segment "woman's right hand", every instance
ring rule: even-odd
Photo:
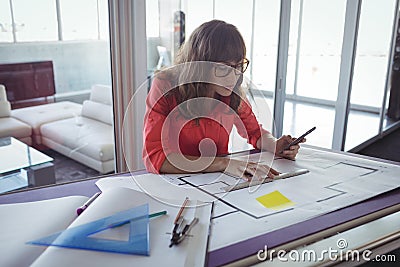
[[[239,177],[250,182],[252,179],[261,180],[268,178],[274,179],[275,175],[279,175],[279,172],[272,168],[268,166],[257,163],[251,162],[247,162],[231,159],[227,159],[227,166],[223,172],[234,176]]]

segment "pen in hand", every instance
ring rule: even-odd
[[[304,138],[309,134],[317,128],[315,127],[311,128],[311,129],[307,131],[299,137],[294,140],[287,145],[280,151],[279,152],[280,154],[283,153],[284,150],[289,150],[291,146],[297,145],[298,144],[302,142],[303,142]]]

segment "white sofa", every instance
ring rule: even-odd
[[[6,95],[5,86],[0,84],[0,137],[8,137],[12,136],[29,145],[33,144],[31,136],[32,132],[32,128],[27,124],[15,118],[11,117],[11,106],[8,100]]]
[[[40,128],[44,124],[68,118],[71,118],[80,116],[83,105],[68,101],[63,101],[61,102],[52,103],[41,105],[28,107],[17,109],[11,111],[11,116],[29,125],[32,129],[32,143],[34,146],[38,146],[42,144]]]
[[[41,142],[46,146],[79,162],[80,162],[102,173],[108,173],[114,171],[114,148],[112,106],[112,96],[110,86],[94,85],[91,90],[90,100],[87,100],[83,103],[81,115],[55,121],[43,124],[40,127]]]

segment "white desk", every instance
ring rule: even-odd
[[[216,209],[213,217],[209,249],[209,266],[225,264],[244,258],[248,258],[243,263],[257,264],[257,258],[250,256],[266,245],[271,248],[283,246],[290,248],[316,241],[339,231],[343,231],[397,210],[397,204],[400,198],[396,195],[365,201],[376,195],[393,190],[400,185],[397,175],[400,171],[400,165],[379,161],[346,153],[340,153],[312,148],[303,148],[295,162],[276,158],[269,154],[254,154],[248,155],[249,160],[271,165],[276,169],[285,172],[297,168],[301,169],[308,168],[311,172],[304,175],[277,181],[257,187],[246,188],[227,194],[222,188],[235,182],[234,178],[219,173],[184,176],[175,175],[175,180],[167,175],[162,178],[155,175],[139,176],[122,180],[106,179],[108,186],[123,186],[140,188],[150,194],[167,198],[182,193],[194,198],[199,198],[205,201],[217,200],[215,205]],[[297,204],[286,208],[277,210],[265,208],[256,201],[257,198],[275,190],[281,192]],[[179,191],[178,187],[169,185],[164,179],[176,184],[189,183],[184,185],[185,191]],[[234,158],[243,158],[242,154],[235,154]],[[99,184],[104,187],[104,179]]]
[[[277,251],[281,250],[286,253],[278,257],[266,259],[255,266],[307,266],[335,265],[346,266],[354,266],[367,262],[391,264],[396,267],[400,261],[400,255],[391,252],[400,247],[400,211],[394,213],[358,226],[312,243],[291,248],[287,251],[287,245],[274,249]],[[248,258],[235,263],[246,265],[251,262],[254,262],[255,259]],[[267,250],[267,254],[260,253],[258,257],[263,259],[272,250]]]
[[[217,266],[227,264],[238,264],[247,265],[259,262],[256,256],[257,252],[266,245],[270,248],[283,248],[288,249],[301,247],[307,244],[324,244],[322,240],[339,232],[345,232],[352,228],[356,229],[359,226],[365,225],[366,231],[372,231],[368,223],[396,212],[400,210],[400,189],[396,189],[373,198],[335,211],[269,232],[260,233],[259,235],[250,235],[246,240],[238,239],[235,243],[209,251],[208,256],[208,266]],[[18,193],[0,196],[0,204],[7,203],[23,202],[69,195],[83,194],[89,196],[96,192],[97,190],[94,184],[99,178],[93,178],[73,183],[39,188]],[[340,158],[343,156],[360,159],[370,159],[346,153],[340,153],[333,152]],[[372,163],[379,163],[388,164],[393,167],[397,164],[373,159]],[[249,224],[241,227],[253,227]],[[326,150],[317,149],[320,153]],[[222,218],[223,212],[218,216]],[[298,162],[302,159],[299,157]]]

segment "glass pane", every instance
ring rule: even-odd
[[[378,134],[379,130],[379,123],[380,119],[379,114],[374,114],[366,112],[351,110],[348,117],[347,130],[345,144],[345,151],[349,150],[364,142]]]
[[[46,41],[53,41],[58,40],[58,26],[56,15],[56,6],[54,0],[42,0],[38,1],[24,0],[12,0],[16,30],[16,36],[17,42]]]
[[[13,159],[8,161],[6,160],[0,160],[0,174],[2,174],[20,169],[37,165],[44,163],[51,162],[53,159],[37,150],[18,140],[12,137],[1,137],[0,141],[2,144],[0,147],[0,157],[4,158],[8,158]]]
[[[290,46],[296,47],[299,52],[299,59],[297,73],[298,80],[295,86],[299,95],[315,98],[326,99],[336,101],[339,77],[341,51],[343,36],[344,20],[346,1],[342,0],[338,1],[324,0],[304,0],[303,13],[301,17],[301,28],[298,38],[300,38],[299,48],[297,47],[297,39],[290,39]],[[298,31],[298,24],[296,25],[291,25],[291,31]],[[302,1],[294,1],[292,5],[297,5]]]
[[[255,100],[253,104],[253,108],[255,113],[263,127],[272,132],[273,121],[272,117],[273,109],[273,98],[272,98],[275,87],[276,76],[277,54],[279,31],[280,1],[278,0],[270,0],[266,1],[262,0],[256,0],[254,8],[254,22],[253,53],[251,58],[250,71],[253,84],[257,90],[270,92],[261,97],[260,92],[254,91],[255,95]]]
[[[186,19],[186,38],[188,38],[195,28],[196,28],[200,25],[205,22],[213,19],[213,0],[188,0],[186,6],[184,9],[186,14],[187,14]]]
[[[286,94],[295,94],[295,87],[297,84],[297,78],[298,72],[296,71],[297,67],[298,59],[297,55],[298,53],[297,49],[301,49],[299,48],[302,47],[295,42],[300,40],[299,39],[301,31],[301,23],[300,19],[302,19],[302,14],[300,9],[302,5],[300,1],[298,4],[292,4],[291,9],[290,27],[289,36],[288,62],[287,67],[286,90]]]
[[[262,61],[254,62],[254,54],[251,59],[252,51],[252,30],[253,2],[256,1],[246,0],[220,0],[215,2],[215,19],[223,20],[236,26],[243,37],[247,48],[246,55],[251,61],[249,69],[244,75],[249,79],[251,71],[249,70],[256,68],[256,66],[262,64]],[[239,151],[251,148],[247,141],[238,135],[235,129],[231,133],[229,143],[229,152]],[[256,101],[252,101],[253,109],[256,115],[264,114],[268,114],[269,109],[266,103],[267,99],[257,98]],[[264,8],[264,10],[268,10],[270,1],[260,1],[257,8]],[[268,122],[266,118],[258,116],[260,122],[269,130],[268,126],[270,126],[270,116]],[[262,53],[266,50],[259,48],[263,46],[262,41],[263,43],[262,37],[267,35],[263,33],[259,40],[258,39],[259,49]],[[256,69],[261,71],[263,76],[270,76],[265,74],[265,65]],[[265,25],[266,21],[259,21]],[[256,32],[253,37],[257,36]],[[265,13],[261,16],[265,17]]]
[[[60,0],[61,17],[62,29],[63,40],[75,40],[94,39],[98,39],[98,31],[97,8],[97,0],[87,0],[83,1],[79,0]]]
[[[19,140],[40,151],[54,160],[56,181],[58,183],[96,176],[101,174],[114,172],[114,145],[112,120],[113,116],[111,85],[110,43],[108,38],[97,40],[78,40],[71,42],[58,41],[54,42],[29,42],[13,43],[1,46],[1,56],[6,59],[7,63],[17,63],[17,71],[13,69],[6,78],[15,84],[14,80],[23,81],[17,84],[23,87],[25,92],[43,92],[47,85],[54,82],[55,93],[46,91],[45,100],[35,98],[25,99],[21,108],[13,107],[13,115],[36,129],[34,132],[16,136]],[[100,19],[99,24],[103,25],[103,29],[108,29],[108,11],[107,0],[101,0],[99,7]],[[32,14],[32,8],[30,4],[17,6],[19,14]],[[1,155],[0,163],[11,163],[23,159],[18,156],[13,158]],[[47,17],[56,17],[56,9],[43,8],[46,12]],[[40,36],[41,28],[33,28],[30,34],[34,36]],[[73,7],[77,12],[86,1],[74,1],[77,5]],[[42,64],[44,60],[49,61],[45,69],[36,67]],[[10,86],[6,87],[7,93],[13,94]],[[29,66],[22,69],[20,65],[28,62]],[[9,134],[14,136],[17,131],[10,130]],[[34,3],[45,2],[44,1],[24,1]],[[43,130],[46,124],[46,130],[36,131],[41,126]],[[14,73],[21,69],[18,76]],[[41,113],[46,116],[34,116]],[[13,129],[13,125],[5,125]],[[75,12],[74,17],[79,17]],[[6,145],[0,143],[0,147]],[[32,87],[33,81],[36,86]],[[21,3],[22,1],[12,1]],[[95,13],[97,9],[95,4]]]
[[[345,146],[345,150],[351,149],[373,137],[379,133],[380,114],[379,113],[382,106],[386,82],[388,68],[391,45],[394,16],[395,0],[382,1],[376,0],[362,0],[356,55],[352,83],[351,100],[351,104],[364,106],[363,112],[352,109],[349,114]]]
[[[330,148],[332,143],[335,115],[335,109],[328,107],[292,101],[286,101],[285,105],[285,109],[283,129],[283,134],[290,134],[293,136],[297,137],[304,133],[308,130],[315,126],[317,127],[315,131],[306,137],[307,144],[321,147]]]
[[[251,46],[251,39],[252,27],[251,23],[252,11],[252,0],[220,0],[215,2],[215,19],[219,19],[236,26],[243,37],[246,45],[247,51],[247,56],[251,55],[250,54]]]
[[[148,38],[151,37],[159,37],[159,7],[158,0],[147,0],[146,3],[146,33]]]
[[[259,89],[273,92],[275,87],[276,73],[278,39],[279,31],[280,1],[278,0],[256,0],[255,5],[254,32],[253,56],[251,59],[252,80],[257,87]]]
[[[358,36],[356,57],[351,95],[351,104],[366,105],[381,108],[387,73],[388,58],[390,51],[393,20],[393,10],[395,1],[391,0],[384,1],[376,0],[367,0],[362,2],[361,12]]]
[[[390,80],[389,85],[385,106],[385,110],[384,114],[386,115],[384,120],[383,127],[385,129],[400,119],[400,26],[400,19],[398,16],[397,21],[397,31],[394,37],[395,38],[394,49],[391,60],[392,64],[391,71],[390,69],[389,76]],[[396,24],[396,22],[393,23]]]
[[[170,61],[173,61],[174,56],[178,48],[174,46],[175,42],[175,32],[174,17],[176,13],[180,11],[179,1],[174,1],[166,0],[164,1],[158,1],[159,11],[155,11],[159,13],[159,39],[153,39],[159,45],[165,47],[167,51],[166,54],[168,54],[170,58]],[[158,60],[159,57],[158,52],[155,46],[155,52]],[[154,12],[152,9],[152,11],[148,10],[147,12]],[[188,14],[185,15],[188,17]]]
[[[12,25],[11,12],[9,2],[8,0],[0,0],[0,42],[11,42],[13,41],[12,30]]]
[[[108,5],[108,0],[98,0],[98,7],[99,15],[98,19],[99,23],[99,31],[100,39],[103,40],[109,40],[109,24]]]
[[[343,40],[346,0],[335,1],[327,0],[304,0],[302,1],[292,1],[290,32],[286,87],[286,99],[284,111],[283,134],[290,134],[297,137],[316,125],[317,131],[307,137],[307,144],[330,148],[332,142],[335,113],[334,105],[328,105],[326,100],[336,101],[338,88],[340,69],[342,42]]]

